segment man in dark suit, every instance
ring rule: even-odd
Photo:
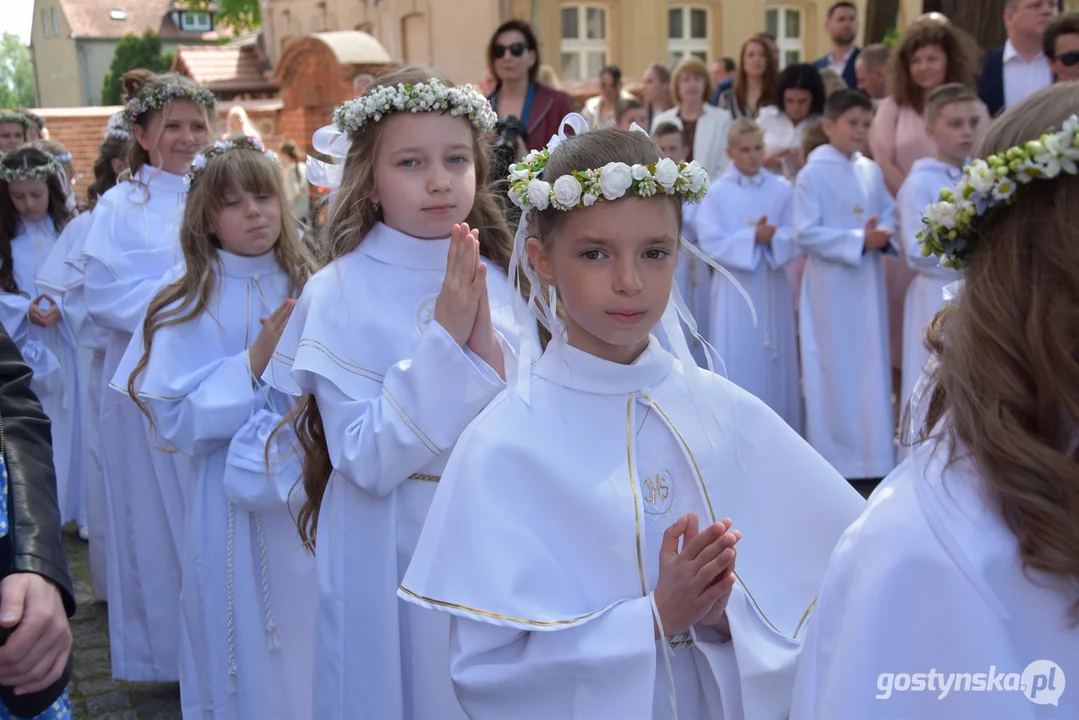
[[[1052,84],[1053,74],[1048,60],[1042,50],[1043,36],[1047,27],[1057,14],[1056,0],[1006,0],[1004,20],[1009,38],[1004,45],[988,51],[983,58],[981,75],[979,79],[979,95],[988,108],[990,115],[995,116],[1005,109],[1017,104],[1030,95]]]
[[[854,43],[857,35],[857,9],[853,2],[837,2],[829,8],[826,25],[826,31],[831,39],[833,47],[830,53],[814,62],[813,66],[819,70],[830,68],[842,77],[850,88],[857,88],[858,84],[856,69],[856,63],[861,51]]]

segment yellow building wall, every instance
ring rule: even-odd
[[[76,106],[85,104],[86,100],[81,91],[78,60],[75,41],[70,37],[71,31],[57,0],[39,0],[35,4],[31,40],[31,49],[35,70],[38,93],[38,105],[43,108]],[[59,34],[52,34],[51,14],[54,7],[58,14]],[[41,14],[43,10],[49,15],[49,36],[46,37]]]

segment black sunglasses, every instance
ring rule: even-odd
[[[525,42],[517,42],[508,46],[504,46],[500,44],[495,44],[492,49],[493,57],[497,59],[503,58],[507,49],[513,57],[521,57],[529,49]]]
[[[1058,60],[1066,67],[1072,67],[1079,64],[1079,51],[1070,51],[1072,52],[1065,53],[1058,56]]]

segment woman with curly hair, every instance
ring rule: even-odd
[[[837,545],[806,634],[791,720],[875,718],[1022,718],[1079,716],[1079,692],[1065,686],[1065,676],[1079,677],[1079,396],[1079,251],[1074,228],[1078,225],[1079,93],[1064,83],[1042,91],[1000,117],[991,128],[979,155],[989,162],[974,164],[959,184],[974,214],[960,203],[939,203],[928,208],[929,248],[963,273],[957,300],[937,315],[929,331],[930,364],[914,403],[921,442],[871,497],[868,507]],[[1027,166],[1012,170],[1001,157],[1031,152]]]

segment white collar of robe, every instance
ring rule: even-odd
[[[532,368],[533,374],[554,384],[575,390],[602,395],[618,395],[641,392],[646,394],[651,387],[660,384],[670,373],[674,364],[674,356],[662,348],[655,336],[650,336],[648,346],[634,362],[628,365],[611,362],[573,347],[564,342],[552,343]]]
[[[225,275],[238,278],[252,278],[256,279],[273,274],[277,271],[277,259],[273,250],[258,256],[243,256],[231,253],[220,249],[218,255],[223,266]]]
[[[450,237],[430,240],[419,239],[393,229],[379,221],[360,244],[360,250],[369,256],[383,263],[407,268],[423,270],[445,270],[447,265],[447,257],[450,244]]]

